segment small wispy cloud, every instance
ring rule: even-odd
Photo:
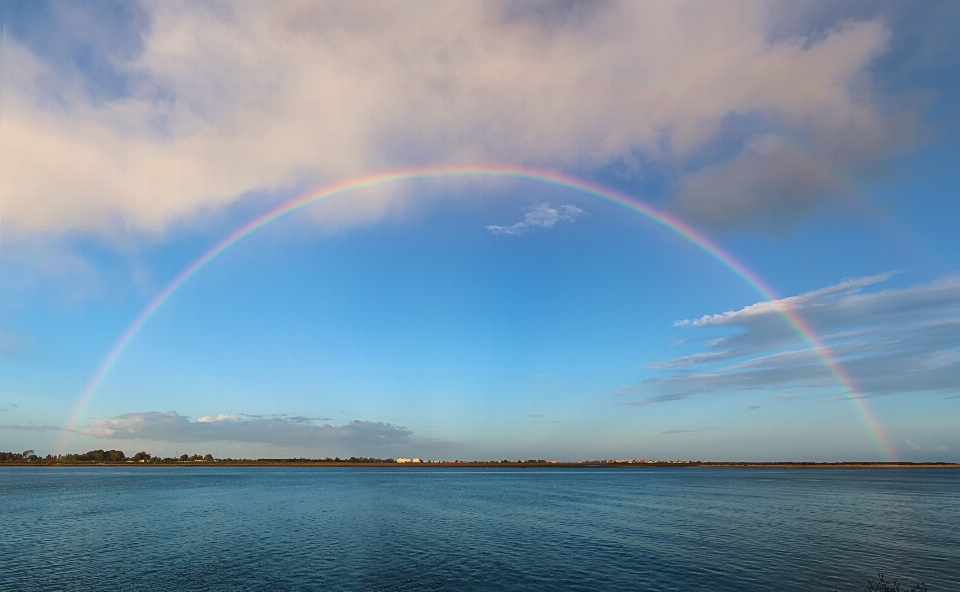
[[[0,425],[0,430],[25,431],[38,431],[42,432],[51,431],[61,431],[64,429],[60,426],[32,424],[21,424],[9,423]]]
[[[773,399],[784,401],[796,398],[800,396],[800,395],[794,393],[788,392],[783,392],[776,395],[769,397]]]
[[[12,403],[0,408],[0,412],[9,411],[18,408],[18,405]]]
[[[756,410],[761,408],[764,406],[760,405],[754,405],[756,406],[751,406],[747,409],[753,410]]]
[[[221,414],[217,417],[226,420],[243,418],[244,419],[281,419],[287,421],[298,423],[307,423],[321,421],[331,421],[333,418],[325,417],[311,417],[305,416],[295,413],[254,414],[243,413],[237,413],[236,416],[227,414]],[[203,417],[197,420],[202,421]]]
[[[661,403],[676,401],[685,398],[683,395],[667,394],[665,395],[661,395],[649,397],[639,400],[620,400],[609,404],[631,407],[639,407]],[[628,396],[628,393],[622,392],[614,396],[617,397],[623,397]],[[603,404],[601,399],[598,403]]]
[[[948,453],[952,450],[945,445],[935,445],[926,447],[909,439],[904,439],[904,448],[909,451],[914,452],[944,452]]]
[[[494,234],[519,235],[533,228],[551,229],[559,222],[572,222],[584,213],[582,209],[573,205],[561,205],[555,207],[545,202],[523,209],[524,219],[511,225],[488,225],[485,229]]]
[[[541,418],[546,417],[546,415],[542,414],[526,414],[525,417],[537,418]]]
[[[665,431],[660,433],[664,435],[672,435],[681,434],[702,432],[719,431],[723,429],[723,428],[713,426],[709,427],[688,429],[674,429]]]

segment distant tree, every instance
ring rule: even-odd
[[[186,454],[184,454],[179,457],[179,461],[186,462],[190,460],[190,457]]]
[[[212,455],[208,453],[203,458],[204,462],[211,462],[214,460]]]
[[[133,460],[137,462],[143,462],[148,461],[153,457],[149,454],[144,451],[140,451],[134,455]]]

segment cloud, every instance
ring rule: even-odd
[[[564,205],[553,207],[548,203],[541,203],[524,209],[524,220],[508,226],[492,225],[486,226],[487,230],[494,234],[518,235],[532,228],[540,228],[549,229],[554,227],[559,222],[572,222],[579,216],[583,214],[583,210],[573,205]]]
[[[239,419],[237,415],[224,414],[219,414],[217,417],[207,416],[198,417],[197,422],[202,423],[209,423],[223,421],[238,421]]]
[[[793,393],[787,392],[783,392],[778,394],[771,397],[770,398],[784,401],[788,400],[793,399],[799,396],[799,395]]]
[[[0,252],[0,264],[4,269],[5,288],[18,295],[42,292],[55,294],[67,304],[74,305],[104,295],[104,274],[88,257],[84,256],[76,241],[72,241],[70,237],[55,238],[46,233],[26,233],[6,228],[7,220],[4,214],[3,248]],[[27,347],[21,338],[0,331],[0,353],[17,354]],[[0,168],[3,162],[0,158]]]
[[[546,415],[542,414],[528,414],[523,417],[539,418],[546,417]]]
[[[23,431],[64,431],[61,426],[33,424],[19,424],[9,423],[0,425],[0,429],[4,430]]]
[[[905,448],[912,452],[951,452],[951,449],[945,445],[937,445],[926,447],[909,439],[904,439]]]
[[[905,139],[917,135],[915,122],[907,120],[885,121],[877,119],[868,121],[851,121],[830,134],[816,132],[817,139],[787,140],[773,133],[756,137],[734,156],[680,177],[678,190],[672,206],[686,217],[700,224],[722,230],[785,230],[827,203],[851,203],[857,194],[857,185],[848,178],[855,174],[866,179],[878,177],[880,173],[871,169],[897,151],[905,149]],[[850,138],[856,138],[852,148]]]
[[[757,389],[787,390],[773,398],[788,399],[800,388],[837,390],[837,377],[780,316],[779,309],[789,308],[828,346],[832,356],[851,378],[861,396],[871,396],[931,392],[954,393],[960,390],[960,277],[946,277],[920,285],[876,291],[866,290],[890,279],[890,273],[870,277],[858,278],[772,303],[763,302],[732,311],[680,322],[678,326],[712,335],[702,335],[705,350],[652,365],[663,374],[617,393],[618,404],[635,406],[683,399],[697,395]],[[637,399],[640,391],[651,395]]]
[[[448,442],[433,441],[416,437],[413,432],[403,427],[380,422],[354,421],[342,424],[318,423],[302,416],[282,417],[272,416],[246,419],[240,414],[222,414],[202,417],[195,421],[172,411],[167,413],[153,412],[129,413],[99,420],[81,431],[82,434],[105,439],[130,439],[151,440],[176,443],[227,441],[278,445],[284,447],[315,448],[343,451],[353,454],[382,453],[405,447],[422,447],[453,446]]]
[[[219,414],[218,418],[227,419],[236,419],[240,418],[249,419],[262,419],[266,418],[281,419],[288,421],[302,423],[325,421],[330,421],[332,418],[322,417],[310,417],[292,413],[256,414],[238,413],[236,416],[223,414]]]
[[[689,429],[674,429],[661,432],[661,434],[666,435],[671,435],[702,432],[716,431],[721,430],[724,428],[717,427],[709,427]]]
[[[23,229],[114,228],[119,223],[156,230],[210,208],[221,207],[250,192],[276,191],[416,164],[491,161],[588,171],[638,159],[677,172],[677,209],[719,227],[751,226],[756,219],[787,223],[843,190],[837,176],[869,176],[915,136],[910,114],[889,106],[871,80],[870,64],[889,47],[890,31],[880,15],[851,20],[841,13],[819,30],[778,30],[780,4],[756,2],[737,6],[689,1],[642,3],[387,2],[354,4],[290,1],[259,3],[148,2],[110,10],[100,3],[70,3],[68,11],[10,11],[4,50],[4,145],[18,146],[0,161],[0,191],[4,196],[4,223]],[[382,216],[396,195],[343,200],[320,207],[334,218],[356,222]]]
[[[18,408],[18,405],[12,403],[0,408],[0,412],[9,411]]]

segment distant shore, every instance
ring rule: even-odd
[[[247,467],[384,468],[403,470],[417,468],[456,468],[460,469],[483,468],[566,469],[576,468],[585,469],[608,468],[633,469],[648,468],[747,468],[768,469],[772,468],[793,469],[898,469],[937,468],[960,469],[960,463],[857,462],[723,462],[684,461],[629,463],[607,462],[559,462],[551,463],[529,462],[498,462],[470,461],[419,463],[374,462],[360,463],[344,461],[314,461],[301,459],[230,460],[196,462],[0,462],[0,467],[123,467],[164,467],[171,468],[194,467]]]

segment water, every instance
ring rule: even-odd
[[[539,470],[151,467],[37,469],[0,468],[0,590],[514,590],[801,591],[863,590],[866,577],[881,571],[912,584],[924,580],[932,591],[960,591],[960,470],[808,469],[627,469]]]

